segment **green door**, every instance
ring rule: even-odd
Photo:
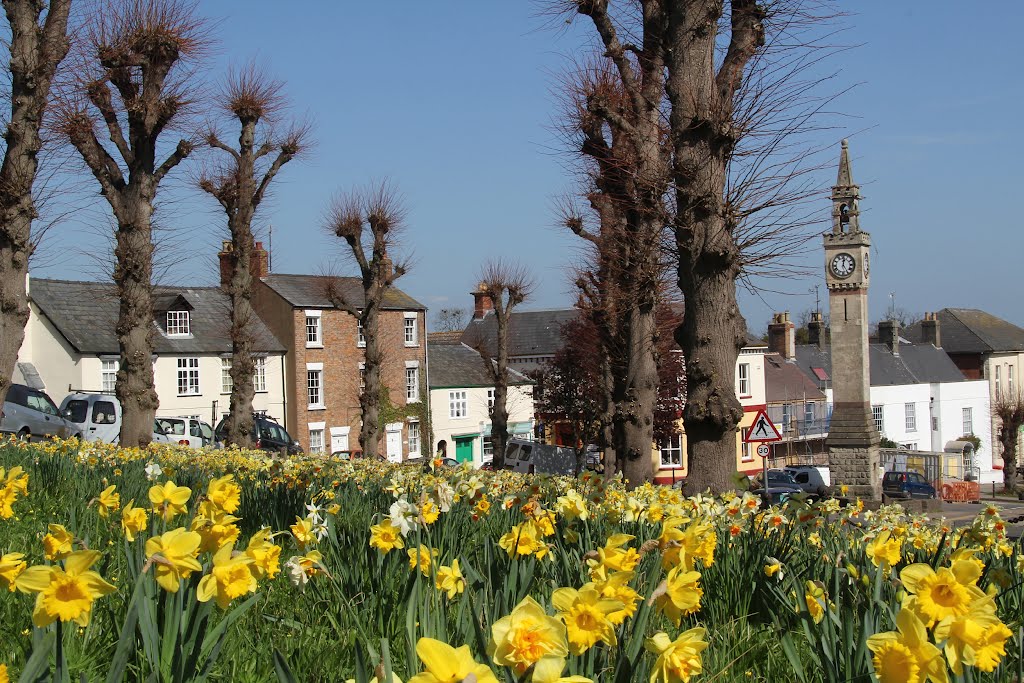
[[[462,462],[473,462],[473,443],[474,439],[472,437],[464,438],[455,437],[455,456],[457,461]]]

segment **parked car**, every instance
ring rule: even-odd
[[[55,403],[45,392],[20,384],[11,384],[5,401],[0,412],[0,431],[15,434],[22,438],[28,439],[33,436],[59,437],[64,438],[81,436],[81,431],[73,424],[66,420]]]
[[[60,413],[70,423],[74,425],[84,440],[117,443],[120,439],[122,412],[120,403],[114,395],[100,393],[76,392],[66,396],[61,402]],[[152,443],[173,443],[160,425],[154,420]]]
[[[575,449],[519,439],[511,439],[507,444],[504,462],[505,468],[524,473],[532,473],[567,475],[575,475],[576,463]]]
[[[932,484],[927,481],[924,476],[916,472],[908,471],[888,471],[883,475],[882,484],[882,493],[890,498],[923,499],[934,499],[936,495],[936,490]]]
[[[753,482],[754,488],[751,492],[761,497],[763,503],[769,505],[782,504],[791,497],[803,493],[804,489],[796,482],[792,475],[781,469],[769,469],[767,473],[768,477],[767,487],[765,487],[762,477],[758,475]]]
[[[198,448],[211,445],[214,440],[214,433],[212,427],[207,423],[197,418],[184,416],[178,417],[168,417],[158,416],[156,420],[168,437],[180,444]]]
[[[807,493],[820,497],[826,496],[831,485],[829,468],[824,466],[804,465],[785,466],[784,471],[792,476],[796,483]]]
[[[263,415],[253,415],[253,430],[251,436],[254,447],[265,451],[291,455],[300,454],[304,452],[300,444],[290,436],[288,432],[273,418]],[[218,423],[215,432],[215,438],[218,443],[223,443],[226,439],[226,424],[227,416]]]

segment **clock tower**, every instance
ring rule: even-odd
[[[880,437],[874,425],[870,397],[867,294],[870,269],[870,235],[859,229],[859,187],[853,182],[847,141],[843,139],[836,185],[832,189],[832,230],[824,234],[826,285],[829,293],[831,324],[831,350],[833,409],[827,441],[832,482],[850,486],[850,494],[873,500],[880,500],[879,451]]]

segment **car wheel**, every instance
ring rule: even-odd
[[[24,441],[30,441],[31,437],[31,433],[28,428],[24,428],[18,432],[18,438]]]

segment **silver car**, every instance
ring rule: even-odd
[[[27,439],[33,436],[39,436],[67,438],[73,436],[81,437],[81,430],[75,425],[64,418],[57,406],[45,392],[20,384],[12,384],[9,388],[0,419],[0,431],[12,433]]]

